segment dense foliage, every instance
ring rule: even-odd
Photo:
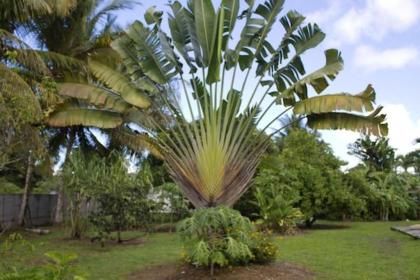
[[[86,232],[88,226],[86,206],[89,200],[89,196],[92,186],[95,187],[100,177],[101,171],[98,167],[99,163],[99,159],[94,156],[89,157],[83,154],[79,151],[75,151],[70,157],[67,164],[63,167],[63,182],[66,195],[69,201],[68,214],[68,221],[70,228],[70,237],[80,239],[85,231]]]
[[[341,167],[344,163],[336,158],[328,145],[321,140],[319,134],[300,128],[296,128],[289,131],[276,140],[278,151],[272,150],[265,158],[260,166],[250,191],[234,206],[245,215],[265,221],[265,226],[276,216],[275,212],[282,213],[287,209],[293,213],[294,208],[298,209],[303,213],[306,225],[310,225],[319,218],[340,219],[386,220],[391,219],[418,218],[419,198],[419,177],[414,173],[396,171],[396,162],[393,150],[388,144],[388,140],[380,138],[374,141],[363,137],[350,147],[350,152],[355,153],[355,147],[360,147],[361,143],[374,147],[369,149],[369,157],[365,157],[360,165],[344,172]],[[282,223],[293,225],[297,219],[292,215]],[[278,194],[276,211],[270,211],[269,210],[275,202]],[[270,228],[279,230],[279,226],[273,222]],[[258,203],[253,202],[255,195]]]
[[[184,242],[185,252],[185,259],[192,264],[200,266],[210,266],[212,272],[215,265],[222,266],[245,264],[251,262],[265,262],[274,260],[276,253],[276,248],[267,237],[263,237],[260,233],[257,232],[254,226],[248,218],[241,216],[239,212],[235,210],[221,206],[220,207],[203,209],[197,211],[191,217],[184,220],[180,223],[178,230]]]
[[[89,219],[96,231],[96,237],[93,238],[98,240],[103,244],[104,239],[108,238],[112,232],[117,231],[117,243],[122,243],[121,231],[136,227],[147,227],[151,222],[151,211],[154,204],[148,197],[152,187],[150,175],[150,171],[147,165],[142,167],[140,171],[136,173],[128,173],[126,162],[120,155],[112,154],[112,155],[99,161],[97,167],[100,173],[97,182],[89,189],[89,196],[95,203],[95,208],[89,215]]]
[[[114,153],[104,159],[93,155],[88,158],[78,151],[74,151],[63,170],[63,179],[67,196],[70,203],[69,208],[70,236],[79,239],[87,229],[89,221],[94,226],[96,233],[96,239],[102,242],[116,230],[118,242],[122,242],[121,231],[134,227],[147,226],[151,221],[151,211],[156,203],[148,197],[152,187],[149,167],[145,165],[136,173],[129,173],[126,165],[126,161],[121,155]]]
[[[291,233],[299,222],[303,219],[303,215],[299,208],[295,208],[294,204],[299,198],[293,194],[290,194],[290,191],[271,186],[271,188],[263,189],[257,188],[255,191],[255,204],[259,207],[259,212],[255,214],[260,218],[256,221],[266,230],[276,230],[285,233]]]

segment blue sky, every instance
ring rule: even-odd
[[[295,9],[307,17],[307,21],[318,23],[327,36],[326,40],[317,48],[304,57],[304,62],[308,69],[314,69],[323,65],[324,61],[323,50],[329,48],[339,48],[342,52],[345,64],[345,68],[326,92],[328,93],[343,92],[357,93],[361,91],[369,84],[373,85],[377,93],[377,104],[384,105],[390,130],[390,143],[396,148],[398,153],[405,153],[414,149],[413,140],[420,135],[420,0],[286,0],[284,12]],[[355,165],[359,160],[347,154],[347,145],[355,141],[359,135],[355,133],[346,131],[327,131],[322,133],[324,140],[331,144],[335,152],[340,158],[349,162],[349,166]],[[144,11],[150,6],[155,5],[160,9],[166,10],[165,0],[143,0],[141,6],[118,13],[118,22],[124,26],[136,19],[143,20]],[[278,24],[272,32],[272,40],[276,41],[277,34],[283,34]],[[214,1],[215,5],[220,1]]]

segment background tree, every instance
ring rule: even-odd
[[[384,221],[388,221],[391,215],[395,218],[403,218],[410,208],[410,198],[408,192],[408,185],[404,178],[399,176],[393,172],[386,173],[382,172],[375,172],[370,175],[371,179],[373,183],[379,191],[378,196],[378,200],[379,218]]]
[[[285,137],[283,150],[279,156],[278,161],[282,163],[282,168],[295,172],[297,179],[300,184],[298,190],[300,199],[298,203],[301,210],[305,216],[307,225],[310,225],[319,217],[327,214],[332,202],[339,196],[334,197],[334,193],[341,184],[341,176],[340,167],[343,163],[334,156],[331,149],[326,143],[319,139],[317,135],[311,133],[303,130],[295,130]]]
[[[113,153],[108,157],[100,160],[98,167],[100,171],[99,179],[95,185],[90,188],[89,195],[95,202],[97,210],[90,214],[89,219],[95,227],[97,232],[97,236],[101,241],[103,246],[103,239],[115,231],[117,232],[117,242],[122,243],[121,231],[135,227],[146,226],[151,223],[151,211],[153,207],[151,200],[148,197],[151,191],[152,186],[151,173],[148,165],[144,164],[138,173],[129,173],[126,164],[126,160],[120,155]]]
[[[57,1],[40,1],[36,3],[32,1],[17,1],[9,4],[0,4],[0,68],[1,72],[0,81],[0,112],[2,116],[0,120],[0,175],[5,176],[4,172],[24,175],[22,200],[18,222],[23,226],[27,203],[27,198],[33,186],[32,182],[33,172],[40,163],[48,164],[50,160],[46,156],[43,134],[39,126],[44,116],[44,112],[48,112],[56,104],[57,100],[54,96],[56,86],[51,81],[51,73],[46,65],[39,55],[14,34],[20,29],[26,29],[29,23],[34,17],[48,14],[53,15],[59,13],[65,14],[71,6],[71,1],[61,1],[63,6],[59,6]]]
[[[68,213],[69,217],[70,235],[73,238],[80,239],[87,229],[88,225],[86,215],[83,211],[87,209],[83,206],[89,199],[90,188],[95,187],[100,180],[101,179],[102,171],[100,164],[100,160],[97,156],[85,154],[80,151],[74,151],[70,156],[68,163],[64,167],[62,173],[65,193],[69,201]]]
[[[372,141],[369,136],[364,136],[358,139],[355,143],[350,145],[349,148],[350,149],[349,154],[354,155],[361,159],[371,170],[376,171],[380,171],[387,172],[392,170],[395,162],[395,150],[389,144],[389,139],[385,138],[378,138]]]

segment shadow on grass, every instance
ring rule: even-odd
[[[309,227],[308,227],[304,225],[299,226],[300,229],[305,230],[335,230],[346,229],[350,228],[350,225],[343,224],[339,224],[321,223],[316,223]]]

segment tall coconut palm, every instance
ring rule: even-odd
[[[111,40],[118,35],[119,28],[115,24],[115,17],[112,13],[119,10],[131,7],[136,3],[131,0],[115,0],[104,6],[101,0],[90,0],[86,1],[77,1],[71,11],[65,16],[47,17],[34,19],[31,26],[41,47],[47,51],[38,53],[48,62],[58,86],[58,93],[63,102],[44,119],[49,126],[59,129],[49,129],[51,150],[56,152],[65,147],[67,155],[74,144],[90,149],[104,151],[106,150],[90,127],[102,128],[102,133],[106,133],[111,140],[111,146],[124,144],[136,149],[147,147],[157,154],[147,139],[147,134],[134,132],[127,124],[132,122],[141,127],[147,126],[147,118],[156,116],[157,107],[150,106],[150,92],[155,89],[153,84],[142,81],[140,76],[135,80],[131,80],[124,76],[124,69],[120,66],[120,59],[117,53],[109,47]]]
[[[65,148],[64,163],[75,145],[83,152],[96,151],[103,155],[114,148],[128,147],[133,151],[141,151],[147,149],[158,157],[160,152],[154,147],[153,142],[147,134],[138,130],[148,126],[148,118],[156,117],[157,113],[160,109],[156,101],[152,107],[150,102],[154,97],[150,94],[157,91],[154,84],[147,81],[143,81],[141,75],[134,79],[127,78],[124,67],[120,67],[120,57],[109,45],[112,39],[118,36],[119,27],[115,25],[115,17],[112,13],[119,10],[131,7],[136,3],[131,0],[114,0],[105,5],[101,0],[76,1],[70,12],[64,16],[60,16],[37,18],[32,21],[30,28],[35,33],[37,41],[43,51],[37,52],[47,62],[57,84],[57,88],[61,103],[46,114],[43,120],[48,127],[46,133],[49,139],[49,149],[56,159],[63,160],[62,148]],[[99,133],[108,137],[108,145],[104,145],[92,128],[93,127],[101,129]],[[61,221],[61,207],[57,207],[56,222]],[[60,195],[57,204],[61,205]]]
[[[279,34],[278,17],[283,8],[284,0],[269,0],[257,5],[254,0],[246,1],[245,10],[240,13],[240,0],[222,0],[218,10],[214,8],[211,0],[190,0],[185,7],[178,0],[169,5],[172,11],[169,17],[170,36],[163,31],[163,13],[152,6],[144,15],[148,25],[137,21],[119,38],[112,45],[122,58],[129,74],[134,76],[141,72],[150,80],[161,85],[166,85],[175,79],[179,80],[185,106],[169,106],[176,120],[170,130],[161,127],[158,142],[172,177],[196,207],[207,207],[221,204],[232,205],[246,190],[270,136],[264,136],[264,131],[286,112],[291,111],[306,119],[309,126],[316,129],[347,129],[379,135],[387,134],[387,126],[384,122],[385,115],[380,114],[381,108],[374,109],[375,91],[370,85],[359,94],[338,93],[320,96],[344,66],[339,50],[329,49],[325,51],[325,65],[310,73],[306,72],[301,55],[320,44],[326,36],[317,25],[311,23],[304,25],[305,17],[295,11],[288,12],[279,20],[284,32],[279,45],[275,46],[267,39],[272,28]],[[310,97],[310,86],[317,96]],[[267,119],[270,112],[276,114],[271,120]],[[243,28],[236,31],[237,24]],[[254,136],[258,126],[258,137]],[[236,24],[239,19],[242,23]]]
[[[45,16],[50,16],[54,15],[63,16],[67,14],[72,9],[74,5],[76,0],[16,0],[12,1],[4,1],[0,2],[0,28],[7,30],[10,32],[12,32],[23,25],[27,25],[33,18]]]
[[[0,121],[0,171],[12,163],[24,162],[26,167],[23,197],[18,220],[19,224],[23,224],[28,195],[30,191],[30,183],[35,164],[40,162],[44,155],[44,145],[40,129],[35,125],[40,123],[43,117],[43,111],[49,111],[55,105],[56,99],[51,93],[51,88],[48,83],[51,73],[42,58],[16,35],[16,31],[22,28],[28,28],[29,23],[34,17],[44,16],[65,15],[73,5],[73,0],[42,0],[38,1],[18,0],[15,1],[0,2],[0,112],[1,116]]]

